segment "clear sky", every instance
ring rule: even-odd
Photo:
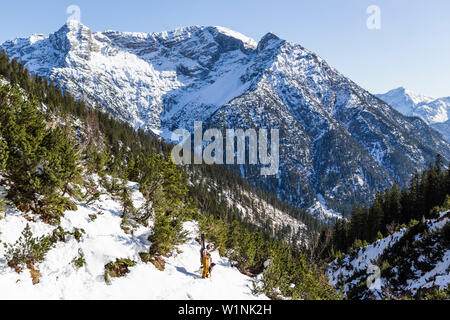
[[[247,0],[129,0],[125,1],[105,0],[16,0],[2,1],[0,12],[0,42],[20,36],[27,36],[34,33],[52,33],[64,24],[68,17],[66,10],[69,5],[78,5],[81,10],[81,22],[95,31],[109,30],[151,32],[170,30],[180,26],[197,25],[220,25],[240,32],[258,40],[266,33],[270,31],[285,39],[298,43],[318,54],[345,75],[373,93],[381,93],[400,86],[406,87],[417,92],[437,97],[450,96],[450,0]],[[371,4],[380,7],[381,29],[373,31],[367,27],[367,9]]]

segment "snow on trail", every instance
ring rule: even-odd
[[[150,245],[147,239],[151,229],[142,227],[135,231],[133,236],[125,233],[120,227],[121,204],[107,195],[102,195],[99,200],[90,205],[78,203],[78,210],[74,212],[67,212],[61,222],[62,229],[72,231],[76,228],[83,228],[86,232],[79,244],[73,236],[68,236],[66,243],[60,242],[48,253],[44,262],[36,265],[42,276],[39,283],[33,287],[28,268],[19,275],[7,265],[4,246],[0,244],[0,299],[67,299],[71,300],[86,299],[146,299],[151,300],[164,299],[187,300],[268,299],[264,296],[255,296],[251,293],[252,279],[242,274],[235,268],[231,267],[228,259],[220,257],[218,253],[213,253],[213,260],[217,265],[214,270],[212,279],[202,279],[199,272],[200,264],[200,244],[194,239],[198,237],[198,225],[194,222],[187,222],[184,227],[188,234],[187,242],[177,247],[178,252],[166,259],[166,269],[162,272],[156,269],[151,263],[145,264],[140,260],[139,252],[148,252]],[[22,214],[9,208],[5,217],[0,220],[0,240],[4,243],[15,243],[28,222],[35,237],[49,234],[56,228],[40,222],[29,222],[24,219]],[[130,268],[130,273],[124,277],[111,279],[111,285],[106,284],[104,278],[104,266],[117,258],[128,258],[137,262],[136,266]],[[145,201],[136,184],[130,183],[129,187],[133,189],[133,200],[137,208]],[[87,264],[77,271],[71,261],[78,256],[79,250],[83,251]],[[92,215],[98,216],[93,220]]]
[[[198,235],[196,223],[189,222],[184,226],[190,232],[189,239],[187,243],[178,247],[180,253],[166,260],[167,261],[165,273],[153,272],[150,275],[145,265],[139,266],[133,275],[130,275],[129,280],[130,284],[140,279],[144,281],[143,288],[159,288],[152,294],[152,298],[161,299],[171,298],[172,299],[191,299],[195,300],[204,299],[252,299],[256,298],[251,293],[251,279],[244,275],[240,274],[238,270],[230,267],[228,259],[221,258],[217,252],[213,253],[213,261],[217,264],[213,271],[211,279],[201,279],[201,275],[197,272],[200,267],[200,252],[201,246],[195,241],[194,237]]]

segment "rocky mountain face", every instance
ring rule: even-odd
[[[387,103],[398,111],[407,116],[419,117],[445,137],[447,141],[450,141],[450,97],[438,98],[438,99],[418,94],[404,88],[399,88],[390,91],[384,94],[382,94],[376,96]]]
[[[450,142],[450,120],[447,121],[442,123],[440,123],[432,124],[431,127],[441,133],[445,139],[449,142]]]
[[[64,89],[85,100],[90,106],[106,110],[116,117],[167,138],[171,131],[182,127],[192,131],[194,121],[203,121],[205,128],[278,128],[280,132],[280,169],[277,176],[261,177],[259,167],[251,166],[235,167],[245,178],[291,204],[310,210],[314,214],[325,219],[334,217],[355,202],[369,202],[378,190],[384,190],[396,181],[405,186],[414,170],[422,170],[439,152],[446,159],[450,159],[450,145],[421,119],[404,116],[339,73],[318,56],[299,45],[281,39],[270,33],[257,42],[236,32],[220,27],[188,27],[169,32],[154,33],[96,32],[77,22],[69,22],[51,36],[38,36],[6,42],[0,46],[10,57],[22,60],[30,71],[50,78]]]

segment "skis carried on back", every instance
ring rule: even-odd
[[[202,246],[200,252],[200,261],[201,267],[199,268],[198,273],[202,274],[203,270],[203,253],[206,248],[205,235],[203,232],[201,235],[201,244]]]

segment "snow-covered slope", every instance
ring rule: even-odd
[[[317,199],[313,205],[308,209],[308,211],[312,216],[316,218],[320,221],[329,221],[333,223],[337,219],[341,219],[343,218],[341,213],[335,211],[335,210],[328,208],[328,207],[325,200],[321,194],[317,194]]]
[[[390,91],[384,94],[377,95],[380,99],[384,101],[401,113],[407,116],[413,116],[421,118],[428,124],[441,133],[449,142],[450,134],[448,124],[450,121],[450,97],[438,98],[438,99],[418,94],[404,88],[399,88]],[[442,125],[446,123],[448,125]]]
[[[73,232],[75,228],[86,231],[78,242],[73,235],[68,235],[65,242],[59,242],[48,252],[44,261],[34,266],[41,274],[38,284],[34,285],[28,269],[19,274],[7,265],[4,244],[14,244],[28,223],[35,238],[51,234],[55,228],[43,223],[36,217],[29,214],[27,220],[24,214],[9,207],[5,215],[0,214],[0,239],[3,243],[0,248],[0,299],[162,299],[198,300],[257,299],[269,299],[264,296],[252,296],[252,279],[242,274],[232,266],[227,258],[220,257],[218,253],[213,253],[213,260],[217,265],[214,270],[213,278],[204,280],[198,272],[200,265],[199,259],[200,245],[196,240],[200,237],[196,222],[186,222],[184,227],[188,234],[186,243],[177,247],[176,252],[169,258],[165,258],[166,263],[164,271],[160,271],[151,263],[146,264],[140,261],[139,252],[148,252],[150,244],[148,241],[149,229],[141,227],[132,234],[125,233],[120,226],[122,205],[100,188],[103,194],[98,200],[91,204],[77,203],[78,211],[66,212],[61,221],[61,227],[66,231]],[[117,259],[127,258],[136,262],[136,266],[130,268],[130,273],[122,278],[113,278],[110,285],[106,284],[104,277],[105,265]],[[127,186],[133,190],[132,197],[135,206],[139,207],[145,201],[136,184],[130,182]],[[73,264],[73,259],[80,256],[81,251],[87,264],[78,269]]]
[[[287,228],[290,230],[289,234],[291,239],[295,237],[298,241],[299,244],[307,245],[308,228],[305,224],[265,201],[254,194],[246,191],[243,191],[238,194],[234,194],[231,192],[224,192],[224,194],[230,207],[237,207],[243,218],[255,225],[260,227],[271,228],[274,236],[276,230],[282,230]],[[244,198],[248,201],[239,200]],[[218,189],[215,191],[221,193]]]
[[[439,217],[428,221],[424,224],[419,223],[412,227],[403,229],[381,240],[332,262],[328,272],[330,284],[339,289],[343,288],[350,298],[371,299],[398,298],[404,296],[414,296],[423,297],[425,293],[429,293],[436,289],[445,290],[450,284],[450,242],[449,235],[450,211],[441,213]],[[374,277],[370,284],[374,285],[370,290],[367,285],[367,281],[371,276],[376,276],[375,269],[369,269],[374,266],[378,267],[380,271],[378,280]],[[447,225],[447,232],[442,230]]]
[[[450,160],[450,146],[421,120],[406,118],[335,70],[317,55],[299,45],[280,39],[270,32],[258,42],[235,32],[221,27],[187,27],[168,32],[146,34],[110,31],[96,32],[73,20],[53,34],[9,41],[0,46],[12,58],[20,59],[30,71],[51,78],[64,89],[85,100],[90,106],[100,108],[134,125],[159,134],[167,138],[173,129],[184,128],[192,130],[193,121],[204,121],[204,128],[280,128],[280,170],[277,177],[261,178],[259,167],[247,166],[236,169],[249,181],[295,206],[307,209],[319,216],[335,217],[335,213],[347,209],[355,202],[370,202],[378,190],[383,190],[397,181],[403,186],[409,181],[412,173],[425,167],[439,153]]]

